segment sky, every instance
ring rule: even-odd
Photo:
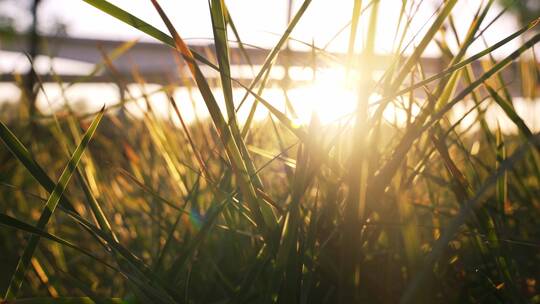
[[[75,36],[112,39],[129,39],[138,37],[151,40],[136,30],[105,14],[80,0],[43,0],[39,19],[45,24],[52,24],[56,19],[66,24],[69,34]],[[226,3],[244,42],[270,48],[277,40],[286,27],[288,0],[227,0]],[[310,43],[314,41],[316,45],[324,45],[345,25],[350,22],[353,0],[313,0],[310,6],[292,34],[294,38]],[[212,37],[211,24],[207,0],[163,0],[159,1],[184,39],[203,38],[208,39]],[[383,52],[391,49],[395,26],[401,5],[399,0],[381,0],[377,44],[379,51]],[[166,32],[167,31],[149,0],[111,0],[111,2]],[[454,15],[459,30],[465,31],[480,0],[460,0],[455,11],[460,13]],[[509,15],[502,18],[485,34],[488,42],[497,40],[515,30],[517,26],[512,17]],[[440,4],[442,0],[425,0],[414,19],[411,28],[420,29]],[[329,48],[333,50],[345,50],[348,39],[348,31],[344,31]],[[293,12],[302,4],[303,0],[293,0]],[[488,17],[489,21],[502,8],[496,7]],[[436,53],[435,48],[430,48],[429,53]]]

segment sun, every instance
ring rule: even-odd
[[[298,116],[298,123],[307,125],[315,114],[322,124],[337,124],[344,123],[351,114],[355,111],[357,100],[356,95],[353,89],[347,87],[345,75],[345,71],[339,69],[334,68],[317,71],[315,80],[311,84],[294,88],[288,92],[291,102]]]
[[[308,125],[315,114],[323,125],[327,125],[336,124],[341,125],[354,123],[354,115],[358,101],[358,93],[357,88],[354,84],[359,80],[351,72],[347,78],[345,69],[333,68],[324,69],[318,70],[314,81],[308,85],[296,87],[288,91],[289,97],[298,117],[295,121],[295,124],[302,125]],[[402,126],[407,123],[408,115],[407,111],[404,107],[411,107],[411,113],[413,118],[419,113],[420,109],[417,104],[411,104],[407,97],[400,97],[399,99],[386,105],[383,114],[384,121],[389,124],[397,126]],[[382,97],[379,93],[373,92],[369,97],[369,113],[373,112],[377,106],[380,106],[379,101]]]

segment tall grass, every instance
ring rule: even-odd
[[[476,54],[470,49],[503,14],[487,14],[495,10],[494,0],[482,1],[464,36],[459,34],[454,23],[457,0],[443,1],[422,32],[414,33],[411,24],[422,1],[404,1],[395,32],[395,47],[382,77],[375,77],[377,25],[385,13],[378,1],[353,0],[347,54],[340,58],[310,43],[313,56],[326,58],[345,71],[357,98],[356,111],[345,118],[350,122],[324,126],[315,115],[308,125],[294,123],[294,99],[283,110],[262,96],[272,69],[298,23],[308,14],[311,0],[304,0],[277,42],[248,85],[231,77],[230,42],[232,32],[246,61],[251,62],[224,0],[208,0],[216,62],[189,48],[172,23],[157,0],[150,1],[167,28],[167,34],[105,0],[83,0],[94,7],[170,46],[193,82],[211,117],[186,124],[181,107],[172,93],[176,83],[144,95],[148,106],[142,118],[132,118],[127,110],[113,112],[136,98],[126,85],[126,99],[97,113],[57,115],[29,117],[22,101],[16,119],[4,118],[0,125],[1,150],[0,199],[1,284],[7,303],[431,303],[435,302],[508,303],[540,302],[538,287],[540,232],[540,138],[517,112],[502,72],[517,60],[524,96],[534,98],[538,90],[538,62],[529,60],[540,35],[534,33],[538,19]],[[516,128],[518,134],[506,134],[486,121],[486,108],[499,106]],[[425,74],[421,59],[430,44],[438,46],[446,64],[434,75]],[[105,68],[115,75],[114,61],[134,44],[130,41],[104,57],[88,77]],[[151,106],[150,97],[163,92],[172,108],[170,119],[160,118]],[[219,96],[223,96],[226,111],[221,111],[213,85],[200,67],[204,65],[219,72]],[[403,108],[407,119],[400,125],[384,118],[388,107]],[[239,120],[237,113],[247,100],[254,100],[247,123]],[[520,46],[503,57],[495,59],[493,52],[517,40]],[[253,122],[253,115],[258,105],[270,111],[265,122]],[[451,118],[455,105],[468,104],[470,109],[460,117]],[[361,51],[355,48],[361,32],[366,33]],[[246,92],[242,99],[234,99],[235,88]],[[143,89],[146,80],[135,72],[134,77]],[[404,53],[416,34],[412,53]],[[481,75],[472,65],[484,62]],[[117,83],[126,82],[117,75]]]

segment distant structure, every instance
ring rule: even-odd
[[[57,76],[64,82],[114,83],[119,75],[125,83],[135,83],[134,74],[134,66],[147,83],[164,84],[175,83],[181,86],[185,84],[180,81],[179,72],[179,66],[174,54],[175,50],[161,43],[145,42],[138,42],[113,62],[115,73],[114,77],[108,70],[91,77],[82,77],[86,75],[61,74]],[[111,52],[126,41],[121,41],[65,37],[40,36],[39,54],[56,58],[69,59],[87,63],[98,63],[104,61],[104,55]],[[279,55],[275,65],[280,66],[295,67],[311,67],[338,66],[346,61],[345,54],[328,53],[320,50],[310,51],[298,51],[289,50]],[[520,72],[516,63],[504,69],[503,78],[507,81],[511,93],[518,97],[521,93]],[[27,38],[21,34],[8,40],[0,41],[0,50],[15,52],[27,52]],[[423,58],[421,61],[422,67],[427,74],[433,74],[441,71],[447,66],[441,58]],[[246,53],[256,70],[258,65],[262,65],[269,51],[265,49],[246,48]],[[211,43],[204,45],[192,45],[191,48],[207,58],[210,62],[214,62],[214,47]],[[231,65],[247,67],[248,63],[238,48],[232,47],[230,51],[231,57]],[[384,70],[391,61],[389,57],[384,55],[380,55],[375,58],[373,65],[380,70]],[[237,69],[232,69],[232,78],[245,84],[249,83],[251,75],[239,73]],[[479,75],[484,72],[480,61],[472,64],[475,75]],[[0,82],[13,82],[13,75],[4,72],[0,77]],[[209,66],[204,71],[209,79],[220,76],[217,72],[213,71]],[[39,75],[41,80],[45,82],[53,82],[57,81],[50,74]],[[306,82],[292,79],[292,84]],[[211,84],[219,82],[210,81]],[[279,78],[272,81],[280,81]]]

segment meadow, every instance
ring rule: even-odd
[[[32,110],[27,91],[18,103],[0,105],[0,289],[5,303],[540,303],[540,136],[516,110],[517,101],[537,102],[540,91],[538,50],[540,19],[525,22],[517,31],[493,44],[483,44],[482,51],[471,51],[471,45],[482,41],[484,32],[510,11],[496,9],[495,0],[482,1],[463,34],[454,23],[456,0],[442,1],[422,31],[411,33],[414,13],[422,1],[398,1],[401,8],[390,59],[384,71],[376,71],[374,63],[378,18],[385,18],[377,0],[355,0],[350,23],[344,32],[349,38],[349,51],[338,58],[323,48],[305,42],[315,56],[324,57],[345,74],[348,90],[354,92],[354,110],[328,124],[318,112],[303,120],[292,98],[278,106],[263,94],[272,85],[269,76],[299,22],[309,13],[310,0],[301,1],[291,20],[249,84],[231,77],[230,47],[246,48],[234,26],[234,12],[229,12],[223,0],[208,0],[215,48],[211,57],[192,51],[169,19],[174,11],[164,11],[157,0],[150,1],[169,31],[162,31],[105,0],[83,1],[171,47],[184,71],[188,90],[201,98],[209,115],[187,122],[183,114],[184,101],[176,100],[170,84],[139,97],[127,90],[124,100],[96,111],[78,111],[67,104],[51,114]],[[429,45],[436,45],[445,62],[436,74],[426,74],[421,58]],[[95,69],[114,72],[114,60],[131,46],[123,45],[114,54],[105,54]],[[165,96],[170,112],[166,118],[157,114],[150,103],[153,94]],[[503,132],[498,122],[486,118],[486,110],[496,107],[513,132]],[[518,95],[502,73],[514,67],[520,85]],[[135,118],[127,107],[137,98],[145,109]],[[330,84],[320,104],[337,104]],[[501,57],[492,54],[517,40],[518,46]],[[202,67],[214,70],[220,82],[211,83]],[[269,112],[261,121],[253,119],[258,108]],[[239,107],[249,108],[246,119],[237,118]],[[385,114],[388,108],[401,117],[397,122]],[[455,108],[465,105],[467,109],[456,116]],[[144,87],[146,81],[138,74],[138,86]],[[46,91],[39,81],[35,91]],[[355,47],[362,38],[362,49]]]

